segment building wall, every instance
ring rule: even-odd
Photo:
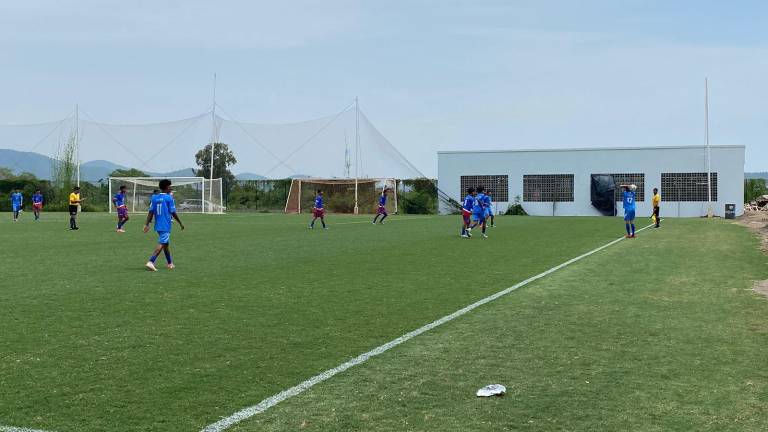
[[[509,175],[509,202],[497,202],[497,212],[504,212],[517,196],[523,197],[523,176],[531,174],[574,174],[574,202],[521,202],[524,208],[530,215],[601,215],[591,204],[591,174],[636,173],[645,173],[645,200],[637,203],[638,218],[651,214],[651,195],[654,187],[661,189],[661,173],[706,172],[706,150],[704,146],[680,146],[674,147],[582,149],[455,152],[438,152],[438,185],[441,190],[460,202],[466,191],[460,191],[460,176],[477,175]],[[717,173],[718,190],[717,201],[712,203],[715,215],[723,217],[726,203],[736,204],[737,216],[743,212],[744,146],[711,146],[711,171]],[[698,217],[707,214],[707,201],[699,202],[662,202],[661,211],[662,217]],[[619,217],[623,214],[621,203],[617,203]],[[441,213],[451,211],[441,203]]]

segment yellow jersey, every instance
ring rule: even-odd
[[[69,205],[78,205],[80,200],[80,195],[79,193],[72,192],[69,196]]]
[[[652,199],[652,203],[653,207],[659,207],[661,199],[660,194],[655,194]]]

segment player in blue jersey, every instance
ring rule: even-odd
[[[312,210],[313,214],[313,218],[309,226],[310,229],[314,229],[315,220],[320,219],[324,229],[328,229],[324,219],[325,211],[323,204],[323,194],[322,190],[317,190],[317,194],[315,198],[314,205]]]
[[[476,192],[474,188],[471,187],[466,190],[467,194],[464,199],[461,208],[463,223],[461,233],[461,237],[466,238],[471,238],[471,217],[473,205],[475,200],[475,196]]]
[[[37,222],[39,220],[40,216],[43,206],[44,199],[40,189],[36,189],[36,190],[32,197],[32,202],[34,218]]]
[[[171,195],[172,189],[170,180],[164,179],[159,182],[160,193],[152,196],[151,202],[146,221],[143,230],[146,234],[149,230],[149,225],[154,217],[154,229],[157,233],[159,238],[159,243],[153,252],[145,267],[152,271],[156,271],[155,262],[161,251],[163,251],[166,259],[168,269],[174,269],[175,265],[173,263],[169,247],[171,229],[172,225],[172,218],[178,222],[181,229],[184,231],[185,227],[177,215],[174,201]]]
[[[625,236],[628,238],[635,238],[635,224],[634,224],[636,209],[636,185],[632,184],[630,185],[621,185],[620,187],[624,189],[623,194],[623,200],[624,218],[627,235]]]
[[[387,193],[390,189],[384,188],[379,198],[378,205],[377,213],[372,222],[375,225],[379,216],[383,216],[379,222],[382,225],[388,214],[386,210]]]
[[[118,219],[116,231],[120,233],[124,233],[126,231],[122,227],[128,222],[129,218],[127,207],[125,202],[126,194],[126,186],[122,185],[119,187],[119,191],[112,199],[112,201],[117,210]]]
[[[14,222],[18,221],[19,215],[22,210],[23,204],[23,196],[21,192],[20,192],[18,188],[14,188],[10,196],[11,200],[11,204],[13,215],[13,220]]]
[[[473,223],[470,229],[480,225],[482,232],[482,237],[487,239],[486,228],[486,216],[485,203],[486,201],[485,188],[479,185],[476,189],[477,193],[473,204],[472,215],[472,219]]]
[[[494,220],[493,204],[491,194],[492,196],[492,192],[490,189],[485,191],[485,212],[487,221],[490,222],[490,227],[495,227]]]

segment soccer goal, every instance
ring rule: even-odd
[[[222,214],[225,210],[223,203],[222,182],[220,178],[211,180],[201,177],[167,177],[171,181],[177,212],[182,213],[203,213]],[[116,210],[111,200],[119,190],[120,186],[126,186],[126,205],[129,212],[146,212],[149,207],[151,196],[159,190],[158,182],[166,177],[161,177],[109,177],[109,205],[110,213]]]
[[[365,213],[375,213],[377,209],[380,195],[385,188],[389,190],[386,206],[388,212],[397,213],[397,195],[396,180],[392,178],[352,179],[292,179],[285,208],[285,213],[293,213],[310,212],[314,204],[314,199],[318,190],[322,190],[324,195],[324,206],[329,212],[354,214]]]

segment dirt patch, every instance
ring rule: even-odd
[[[768,253],[768,212],[764,211],[745,211],[743,215],[736,220],[737,223],[746,227],[760,238],[761,242],[761,249],[764,253]]]
[[[753,288],[753,291],[764,296],[768,297],[768,280],[763,280],[761,281],[755,281]]]

